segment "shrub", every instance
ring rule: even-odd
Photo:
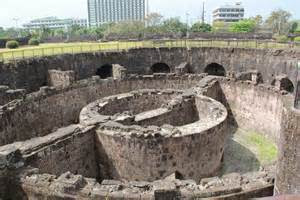
[[[40,40],[35,38],[31,38],[28,42],[28,45],[37,46],[40,44]]]
[[[276,35],[275,38],[277,42],[284,43],[289,41],[289,38],[285,35]]]
[[[300,42],[300,37],[295,37],[294,40],[296,42]]]
[[[9,41],[7,41],[6,44],[6,48],[13,49],[15,49],[19,47],[19,43],[17,41],[13,40]]]

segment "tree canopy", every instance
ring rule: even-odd
[[[254,32],[257,24],[255,20],[249,19],[244,19],[246,20],[242,20],[238,22],[233,23],[230,27],[230,30],[231,32],[244,33]]]
[[[269,17],[267,19],[265,23],[273,32],[280,35],[288,33],[290,25],[289,21],[291,17],[292,16],[290,12],[280,9],[273,11]]]
[[[212,26],[209,24],[204,23],[200,22],[196,22],[198,23],[193,24],[191,28],[191,31],[194,32],[211,32],[212,30]]]

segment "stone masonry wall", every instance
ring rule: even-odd
[[[174,76],[175,75],[143,76],[134,76],[122,81],[118,80],[107,80],[93,79],[80,82],[66,89],[58,90],[47,88],[43,88],[38,92],[27,96],[25,100],[20,100],[12,103],[4,107],[0,108],[0,145],[8,144],[16,141],[20,141],[39,136],[44,136],[56,129],[62,127],[78,122],[79,115],[82,108],[86,105],[100,98],[144,88],[151,89],[164,89],[168,88],[181,89],[186,89],[194,85],[203,78],[203,75]]]
[[[34,174],[24,177],[21,181],[22,185],[22,189],[26,195],[28,200],[44,199],[45,200],[59,200],[63,199],[78,200],[100,200],[104,199],[117,200],[122,200],[126,199],[135,200],[177,200],[184,199],[188,200],[201,199],[243,200],[252,198],[263,197],[272,195],[273,187],[271,183],[273,177],[265,172],[255,172],[244,175],[235,173],[220,177],[215,177],[203,180],[198,186],[195,181],[189,180],[181,180],[176,178],[176,176],[171,176],[159,181],[151,182],[137,182],[135,181],[125,182],[113,180],[104,180],[101,184],[97,183],[95,179],[88,179],[81,176],[70,173],[65,173],[58,177],[50,174]]]
[[[48,73],[48,84],[49,86],[60,87],[67,87],[74,83],[75,81],[75,72],[73,71],[67,71],[53,70],[49,70]]]
[[[148,138],[142,137],[138,138],[114,136],[111,136],[105,133],[107,131],[99,130],[97,132],[97,144],[99,151],[99,155],[106,155],[112,160],[109,162],[103,162],[106,160],[102,160],[98,163],[103,163],[110,164],[108,168],[110,176],[115,179],[141,180],[152,181],[157,180],[165,177],[171,174],[172,172],[177,171],[186,179],[193,179],[197,181],[204,177],[209,177],[215,174],[219,169],[224,149],[225,135],[220,136],[220,134],[226,133],[227,128],[226,123],[222,123],[217,126],[203,132],[179,137],[154,137]]]
[[[94,137],[95,131],[94,127],[83,127],[76,125],[72,125],[60,129],[44,137],[36,138],[22,142],[19,142],[0,147],[0,155],[5,152],[9,151],[11,149],[17,149],[24,159],[25,166],[30,166],[39,169],[41,173],[47,173],[55,175],[61,175],[61,174],[69,171],[75,174],[80,174],[86,177],[94,178],[98,178],[98,171],[95,158],[94,143]]]
[[[142,49],[132,49],[127,51],[117,52],[101,52],[77,54],[73,55],[69,54],[22,60],[10,63],[0,63],[0,85],[7,85],[12,88],[23,88],[30,92],[38,90],[41,86],[45,86],[47,83],[48,70],[54,69],[63,71],[74,70],[76,80],[88,78],[96,74],[97,69],[106,64],[119,64],[126,67],[128,74],[137,73],[141,74],[150,73],[151,66],[156,63],[166,63],[174,73],[176,67],[185,62],[190,63],[190,67],[191,72],[199,73],[203,73],[206,66],[212,63],[219,63],[228,71],[242,72],[252,70],[258,70],[262,75],[264,82],[271,83],[277,75],[285,74],[296,84],[297,59],[300,55],[299,52],[284,50],[241,49],[235,48],[194,48],[190,50],[183,48],[158,48],[156,49],[148,48]]]
[[[279,157],[277,167],[275,189],[275,194],[300,194],[300,166],[299,162],[300,158],[300,111],[293,108],[293,102],[291,101],[289,102],[285,102],[285,108],[283,111],[283,119],[281,125],[282,127],[280,136],[279,151]]]
[[[25,98],[26,95],[26,91],[23,89],[12,90],[7,86],[1,86],[0,84],[0,106],[3,105],[4,105],[16,99],[20,99]]]
[[[263,85],[257,86],[249,82],[243,82],[227,81],[225,80],[220,83],[221,87],[228,105],[232,112],[234,118],[238,126],[244,129],[249,130],[255,131],[259,133],[264,134],[265,136],[278,144],[280,136],[281,125],[283,104],[283,100],[285,96],[281,94],[281,92],[272,87]],[[289,95],[286,95],[287,98],[293,98]]]
[[[204,177],[208,177],[215,174],[219,169],[224,151],[225,140],[228,135],[227,128],[227,113],[224,106],[217,102],[209,98],[188,96],[183,95],[182,98],[176,98],[168,103],[169,107],[152,119],[152,114],[148,115],[149,121],[145,120],[141,127],[131,124],[135,126],[123,126],[117,123],[108,122],[100,125],[100,127],[97,131],[97,147],[101,172],[106,174],[102,177],[107,178],[144,181],[152,181],[166,177],[176,171],[185,179],[193,179],[197,181]],[[162,109],[168,107],[164,106]]]

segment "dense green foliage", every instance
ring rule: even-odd
[[[25,37],[29,35],[30,35],[29,31],[22,29],[11,28],[5,29],[1,27],[0,28],[0,38],[12,38]]]
[[[40,44],[40,40],[36,38],[32,38],[28,41],[28,45],[37,46]]]
[[[255,31],[256,23],[255,21],[250,19],[245,19],[247,20],[242,20],[238,22],[233,23],[230,27],[230,31],[232,32],[241,33],[246,33],[253,32]]]
[[[296,33],[297,29],[300,28],[299,23],[297,21],[293,21],[292,23],[291,21],[290,31],[288,32],[292,33]]]
[[[193,24],[191,28],[191,31],[194,32],[211,32],[212,30],[212,26],[209,24],[197,22],[198,23]]]
[[[9,41],[7,41],[6,46],[6,48],[13,49],[15,49],[19,47],[19,43],[17,41],[13,40]]]
[[[188,29],[188,25],[184,23],[181,22],[179,18],[172,18],[168,19],[164,21],[163,21],[162,25],[162,29],[166,32],[173,33],[185,33]]]

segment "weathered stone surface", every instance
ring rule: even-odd
[[[6,64],[0,62],[0,85],[6,85],[13,89],[23,88],[30,92],[36,91],[47,82],[48,70],[55,70],[66,71],[71,70],[75,72],[77,81],[83,79],[96,75],[97,69],[106,64],[118,64],[126,67],[128,74],[135,73],[144,74],[150,71],[151,66],[159,62],[165,63],[174,71],[175,66],[179,66],[182,63],[186,62],[190,63],[191,68],[191,72],[198,73],[203,73],[206,66],[212,63],[217,63],[223,66],[226,71],[244,72],[250,70],[258,70],[262,75],[264,83],[271,83],[275,76],[286,73],[295,85],[296,80],[295,76],[297,68],[296,67],[299,55],[298,51],[282,50],[279,54],[267,49],[220,48],[193,48],[189,50],[185,48],[145,48],[143,49],[131,49],[125,52],[99,52],[93,53],[69,54],[54,56],[50,56],[43,58],[34,58],[23,60],[19,60],[15,62]]]
[[[49,86],[60,87],[67,87],[73,84],[76,80],[75,76],[75,72],[71,70],[67,71],[53,70],[49,70],[48,73],[48,84]]]
[[[244,199],[272,194],[274,173],[263,169],[259,172],[240,174],[235,173],[213,178],[204,178],[217,174],[222,163],[226,133],[231,129],[238,127],[259,132],[279,144],[280,152],[275,191],[279,193],[299,193],[298,142],[299,120],[298,103],[299,88],[295,83],[297,70],[295,66],[299,52],[282,50],[271,51],[265,50],[201,48],[184,49],[183,48],[136,49],[123,52],[88,53],[75,55],[65,55],[17,61],[9,64],[0,63],[0,84],[0,88],[0,145],[5,145],[0,148],[0,198],[9,199],[118,199],[186,199],[203,198],[226,199]],[[110,67],[109,76],[102,79],[94,76],[104,64]],[[197,74],[205,71],[213,75],[228,75],[231,77],[220,77]],[[39,168],[30,172],[24,170],[28,166]],[[24,90],[15,88],[25,88],[28,92],[37,91],[40,86],[40,91],[28,94]],[[92,106],[81,109],[92,102],[96,102]],[[296,87],[295,102],[292,95]],[[215,69],[206,69],[211,66],[220,67]],[[127,75],[132,72],[141,75]],[[146,75],[153,72],[166,72]],[[121,180],[102,180],[114,178]],[[178,180],[192,178],[196,180]],[[197,184],[201,178],[201,184]]]

